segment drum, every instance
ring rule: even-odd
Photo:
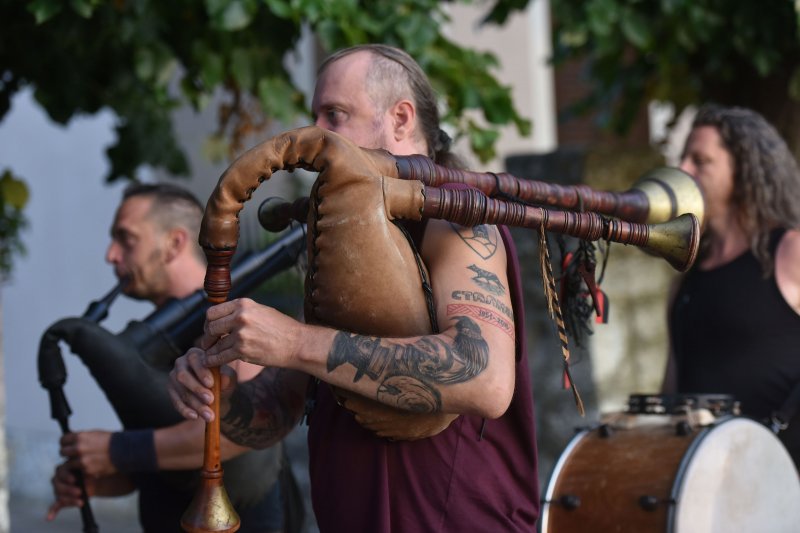
[[[640,407],[610,416],[598,427],[581,431],[570,441],[557,462],[544,495],[540,527],[541,533],[598,532],[675,532],[680,533],[749,531],[800,532],[800,479],[790,456],[777,437],[762,424],[735,414],[736,402],[716,401],[703,405],[707,398],[695,398],[689,403],[656,396],[654,401],[632,396],[629,405]]]

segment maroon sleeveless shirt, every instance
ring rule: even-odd
[[[392,442],[375,436],[356,423],[351,413],[338,406],[327,383],[320,383],[317,388],[315,407],[310,417],[308,434],[312,499],[317,522],[322,533],[449,532],[534,532],[539,512],[539,497],[533,403],[525,340],[525,321],[519,270],[515,247],[507,228],[499,227],[508,256],[508,277],[515,320],[516,362],[515,390],[509,409],[500,419],[486,421],[481,438],[483,418],[461,415],[444,431],[433,437],[416,441]]]

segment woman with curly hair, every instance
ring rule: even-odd
[[[671,345],[663,389],[667,393],[698,393],[729,394],[741,403],[742,415],[788,427],[779,434],[796,463],[800,465],[800,416],[793,416],[800,408],[800,400],[789,399],[800,395],[800,173],[793,155],[774,127],[755,111],[734,107],[705,106],[698,111],[685,145],[680,167],[694,177],[704,192],[706,207],[706,218],[699,257],[692,269],[678,280],[672,293],[668,315]]]

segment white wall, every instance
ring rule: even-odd
[[[28,184],[31,196],[25,212],[30,224],[22,236],[28,253],[16,259],[12,277],[2,286],[3,322],[3,341],[8,440],[11,464],[10,489],[36,494],[43,490],[50,492],[49,478],[57,461],[57,441],[60,431],[56,421],[50,419],[49,395],[39,384],[36,364],[39,340],[49,325],[63,317],[81,316],[89,302],[102,296],[117,282],[110,267],[103,260],[109,240],[109,227],[124,184],[108,186],[102,181],[108,166],[103,149],[113,140],[114,117],[108,111],[91,118],[74,119],[66,129],[52,123],[35,104],[29,91],[14,97],[12,110],[0,125],[0,168],[9,167]],[[72,429],[119,428],[119,422],[94,381],[78,358],[63,347],[68,376],[65,392],[73,412],[70,422]],[[129,319],[142,317],[152,309],[150,305],[119,298],[105,324],[112,332],[122,329]]]
[[[506,156],[518,154],[546,153],[557,148],[557,140],[554,83],[550,58],[552,54],[549,0],[534,0],[524,12],[515,12],[503,26],[478,24],[488,9],[485,3],[471,5],[455,4],[449,7],[452,24],[445,30],[449,37],[461,45],[494,54],[499,59],[500,67],[493,73],[502,84],[510,87],[513,100],[520,115],[532,121],[532,134],[527,137],[520,136],[514,125],[502,127],[500,139],[496,147],[498,157],[484,165],[469,154],[465,143],[458,143],[457,148],[458,154],[467,158],[470,168],[479,171],[505,171],[504,161]]]

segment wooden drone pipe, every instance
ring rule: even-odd
[[[426,157],[420,155],[394,156],[397,166],[398,178],[417,180],[428,186],[439,187],[447,183],[462,183],[474,187],[490,197],[520,200],[526,202],[565,209],[598,213],[616,217],[627,221],[643,223],[656,223],[665,222],[685,213],[694,213],[702,226],[704,215],[704,198],[701,190],[693,178],[679,169],[663,167],[651,170],[639,179],[629,191],[619,192],[595,190],[586,185],[563,185],[533,180],[521,179],[507,173],[476,172],[440,166]]]
[[[425,186],[423,190],[424,201],[421,214],[423,218],[441,219],[468,227],[484,224],[494,224],[535,229],[543,226],[546,231],[568,235],[587,241],[605,240],[638,247],[649,253],[664,258],[676,271],[685,272],[694,263],[699,248],[700,228],[699,220],[694,214],[686,213],[675,218],[659,224],[646,224],[611,218],[592,212],[565,211],[491,198],[476,189],[449,189]],[[267,199],[259,211],[259,218],[268,218],[274,231],[279,231],[287,226],[291,220],[303,221],[307,217],[309,206],[308,196],[287,203],[276,198]]]

